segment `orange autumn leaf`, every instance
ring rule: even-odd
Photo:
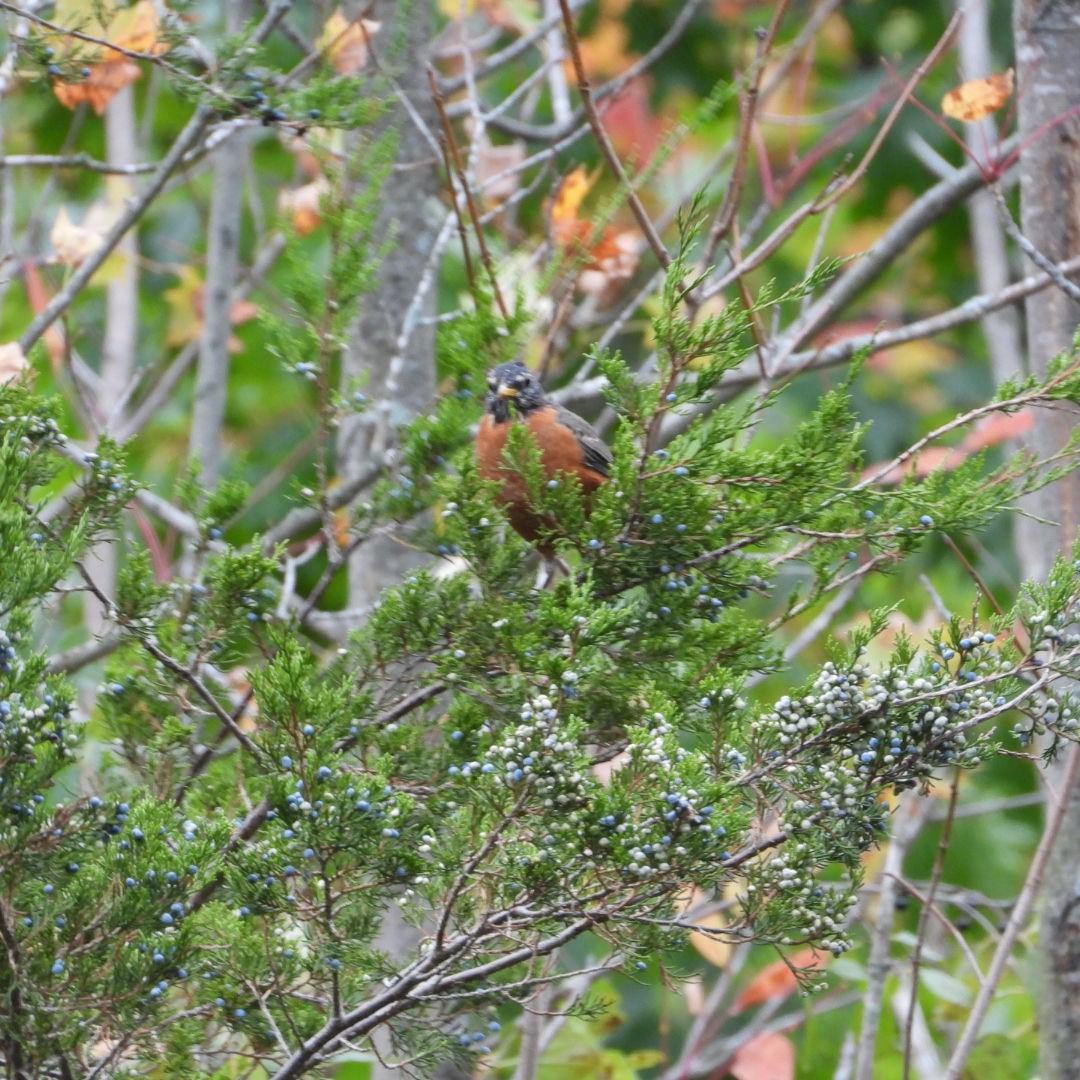
[[[169,46],[160,40],[159,16],[152,0],[141,0],[131,7],[122,9],[86,10],[81,0],[69,0],[68,4],[57,4],[57,19],[65,25],[75,26],[122,49],[156,56],[168,51]],[[60,103],[71,110],[84,103],[90,105],[98,115],[102,114],[110,101],[119,91],[141,76],[141,70],[131,58],[116,50],[104,46],[83,56],[94,60],[88,75],[74,82],[56,80],[52,86]],[[70,39],[63,39],[70,48]]]
[[[319,176],[309,183],[294,189],[285,189],[280,192],[278,198],[278,210],[284,216],[291,218],[292,225],[298,234],[307,235],[316,229],[322,222],[321,200],[330,192],[330,182],[323,176]]]
[[[755,976],[735,1001],[734,1010],[739,1011],[780,998],[786,998],[798,990],[798,983],[792,969],[815,969],[823,967],[826,961],[826,955],[808,947],[787,958],[787,962],[778,960],[766,966]]]
[[[112,98],[122,89],[139,78],[141,74],[139,67],[129,59],[118,54],[119,58],[94,65],[87,77],[76,83],[54,82],[53,89],[58,101],[65,107],[72,110],[84,103],[89,104],[97,115],[102,115]]]
[[[337,72],[342,75],[353,75],[368,63],[371,40],[379,30],[381,23],[370,19],[349,20],[339,7],[327,20],[316,44],[316,49],[326,57]]]
[[[1011,96],[1014,86],[1014,71],[1010,68],[1004,72],[977,79],[966,81],[945,94],[942,100],[942,111],[946,116],[966,122],[976,122],[1001,108]]]
[[[640,234],[632,230],[616,231],[609,228],[604,230],[599,242],[593,249],[591,262],[582,270],[578,280],[579,289],[585,294],[594,298],[599,308],[605,308],[616,299],[623,284],[631,278],[638,265],[644,245]]]
[[[589,174],[584,166],[578,166],[565,177],[558,187],[551,206],[550,221],[552,238],[556,246],[575,257],[583,259],[586,266],[591,264],[589,244],[595,231],[593,224],[580,216],[581,205],[596,179],[598,172]],[[604,239],[602,234],[597,243],[602,244]]]
[[[751,1038],[741,1046],[726,1066],[726,1072],[736,1080],[794,1080],[796,1063],[795,1047],[789,1038],[780,1033],[762,1032]]]
[[[552,238],[556,246],[580,264],[579,285],[582,291],[596,298],[602,306],[611,299],[621,283],[631,276],[637,265],[641,249],[640,237],[635,232],[606,225],[597,236],[594,224],[580,216],[581,205],[599,173],[589,174],[583,166],[578,166],[565,177],[557,189],[550,209],[550,223]]]
[[[347,508],[341,507],[334,511],[332,529],[334,542],[342,550],[347,550],[353,539],[351,532],[351,517]]]
[[[558,239],[559,232],[569,227],[572,231],[579,221],[579,213],[582,202],[595,182],[599,171],[589,173],[583,165],[579,165],[564,177],[555,194],[550,214],[553,231]]]

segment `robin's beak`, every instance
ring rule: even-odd
[[[503,383],[496,388],[496,394],[499,398],[508,399],[516,398],[520,393],[518,389],[511,385]]]

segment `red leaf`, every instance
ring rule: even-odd
[[[31,311],[36,315],[45,309],[51,298],[49,291],[36,265],[28,260],[24,260],[22,265],[24,284]],[[54,324],[46,330],[43,339],[54,373],[58,375],[65,356],[64,338]]]
[[[787,962],[778,960],[762,969],[751,981],[735,1001],[734,1008],[738,1011],[776,999],[790,996],[799,986],[791,969],[816,969],[824,966],[827,957],[811,948],[807,948],[787,958]]]
[[[879,478],[877,482],[884,485],[898,484],[907,474],[923,478],[938,469],[948,469],[955,468],[974,453],[1010,439],[1016,438],[1031,429],[1034,423],[1034,413],[1030,410],[1022,410],[1012,414],[997,413],[983,419],[968,434],[958,447],[929,446],[902,467],[895,468]],[[863,479],[876,475],[881,470],[882,462],[863,469]]]
[[[603,111],[603,124],[620,155],[644,166],[653,156],[663,140],[663,123],[652,111],[650,104],[649,80],[644,77],[637,77],[626,85]]]

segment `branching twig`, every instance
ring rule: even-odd
[[[954,769],[950,789],[948,811],[939,836],[938,845],[927,894],[920,913],[915,942],[911,957],[911,992],[904,1024],[903,1061],[903,1079],[908,1080],[912,1056],[913,1034],[918,1005],[918,994],[920,967],[924,942],[931,912],[944,869],[945,860],[949,847],[959,787],[960,773]]]
[[[739,126],[736,136],[732,171],[723,200],[710,229],[701,261],[705,267],[711,265],[718,245],[731,229],[739,206],[745,174],[751,133],[754,126],[762,76],[780,25],[788,6],[788,0],[782,0],[774,9],[768,28],[759,37],[756,53],[739,102]]]
[[[1052,806],[1026,878],[1006,923],[986,976],[968,1016],[966,1023],[947,1066],[943,1080],[960,1080],[966,1061],[976,1041],[988,1009],[996,994],[1006,968],[1013,958],[1013,950],[1038,894],[1050,855],[1065,817],[1071,793],[1080,780],[1080,746],[1071,745],[1068,750],[1067,764],[1061,777],[1056,804]]]
[[[452,190],[454,176],[456,176],[473,224],[474,232],[482,261],[487,273],[494,298],[505,321],[509,319],[509,311],[503,299],[495,270],[479,219],[480,215],[458,148],[433,69],[428,68],[428,76],[434,100],[442,122],[445,142],[444,150],[453,169],[450,177]]]
[[[160,193],[171,176],[182,164],[186,155],[199,141],[217,112],[212,106],[204,104],[198,107],[163,159],[147,188],[131,201],[105,234],[97,248],[85,260],[39,314],[35,317],[18,341],[25,355],[79,294],[133,224],[139,220]],[[273,0],[263,19],[250,38],[252,44],[260,44],[269,34],[291,5],[292,0]],[[0,6],[11,10],[11,5],[0,2]]]
[[[891,969],[890,954],[896,899],[905,856],[921,828],[930,801],[910,791],[901,795],[894,822],[899,821],[892,834],[880,874],[880,888],[876,899],[877,913],[871,932],[870,953],[866,964],[867,984],[863,997],[863,1015],[859,1033],[855,1080],[871,1080],[874,1070],[874,1049],[881,1017],[885,983]]]
[[[994,185],[991,189],[997,201],[1001,219],[1006,232],[1029,258],[1042,270],[1050,276],[1054,284],[1059,288],[1075,303],[1080,303],[1080,286],[1069,280],[1053,261],[1041,252],[1023,233],[1017,225],[998,187]]]
[[[672,260],[639,198],[603,125],[595,106],[589,81],[584,65],[569,0],[559,0],[562,12],[568,47],[573,64],[578,88],[588,121],[601,152],[626,195],[627,201],[647,243],[662,268],[667,269]]]

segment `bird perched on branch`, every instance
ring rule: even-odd
[[[519,360],[498,365],[488,373],[488,389],[485,412],[478,429],[475,447],[476,461],[482,477],[500,484],[498,498],[506,510],[509,523],[525,540],[536,544],[541,554],[549,564],[555,552],[550,541],[537,543],[541,536],[558,530],[558,524],[531,510],[526,481],[503,457],[511,424],[524,423],[536,441],[545,475],[552,480],[561,472],[576,476],[587,496],[607,480],[612,460],[611,451],[593,427],[579,416],[555,402],[547,395],[535,374]]]

